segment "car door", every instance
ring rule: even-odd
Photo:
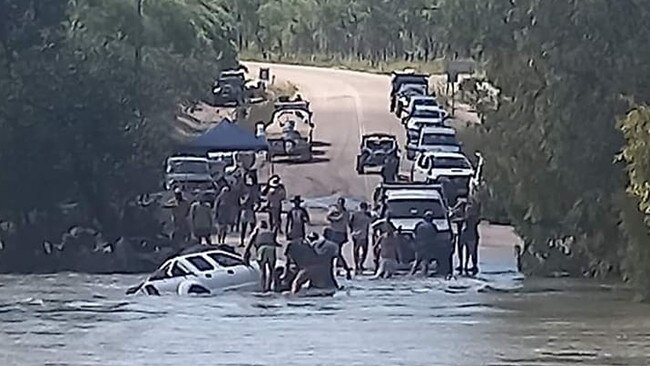
[[[430,160],[429,157],[424,154],[420,154],[412,168],[412,180],[415,182],[422,182],[426,181],[427,174],[429,169]]]

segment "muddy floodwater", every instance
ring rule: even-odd
[[[525,280],[514,271],[511,257],[495,256],[484,250],[483,273],[474,279],[460,278],[451,281],[405,277],[384,281],[373,281],[364,276],[342,282],[347,288],[332,298],[265,298],[246,293],[232,293],[210,298],[160,298],[126,297],[123,290],[138,281],[139,276],[61,274],[37,276],[0,276],[0,365],[129,365],[457,365],[650,365],[650,307],[629,302],[629,293],[612,285],[564,279]]]

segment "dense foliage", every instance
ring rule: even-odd
[[[158,189],[162,162],[171,145],[170,136],[171,126],[180,104],[195,100],[209,92],[211,79],[222,66],[230,66],[237,61],[230,17],[212,1],[186,0],[80,0],[74,1],[0,0],[0,132],[0,219],[12,221],[21,228],[40,224],[44,226],[58,219],[61,204],[76,202],[83,210],[86,223],[106,231],[115,230],[120,208],[126,200],[139,193]]]
[[[240,49],[260,52],[267,56],[275,55],[281,58],[299,55],[325,55],[380,61],[396,58],[428,60],[441,54],[446,43],[442,42],[445,36],[438,24],[437,1],[425,0],[394,1],[386,0],[222,0],[223,5],[237,20],[238,25],[236,29]]]
[[[543,251],[551,240],[572,237],[573,256],[580,259],[578,271],[593,275],[622,274],[638,281],[650,277],[648,263],[650,244],[639,208],[648,214],[648,112],[644,107],[632,112],[621,123],[625,137],[617,127],[616,119],[626,113],[630,100],[645,104],[650,96],[650,53],[645,46],[650,32],[644,25],[650,18],[650,4],[642,1],[561,1],[527,0],[514,2],[457,0],[446,2],[442,10],[451,21],[449,40],[455,49],[484,61],[488,78],[501,89],[503,97],[498,111],[488,114],[485,124],[481,127],[482,147],[488,159],[486,174],[496,195],[505,199],[510,217],[529,247]],[[624,163],[614,159],[624,146],[624,159],[629,165],[627,177]],[[628,185],[633,201],[623,193]],[[638,208],[630,211],[639,202]]]

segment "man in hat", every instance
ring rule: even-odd
[[[244,260],[247,264],[250,260],[250,249],[255,245],[257,259],[261,272],[261,283],[262,291],[266,292],[271,290],[271,285],[274,278],[274,271],[276,263],[276,247],[279,246],[276,241],[275,235],[266,221],[261,221],[258,227],[255,228],[244,251]]]
[[[397,181],[397,177],[399,169],[399,159],[396,152],[394,152],[387,157],[381,169],[381,175],[384,183],[393,183]]]
[[[326,217],[329,224],[325,231],[325,237],[339,245],[340,249],[340,253],[338,259],[338,263],[343,267],[346,272],[346,278],[351,280],[351,270],[342,254],[344,244],[347,243],[348,239],[349,214],[345,206],[346,200],[341,196],[337,201],[336,205],[332,206]]]
[[[372,219],[367,202],[361,202],[358,210],[353,212],[350,217],[349,225],[351,230],[351,234],[353,242],[353,250],[355,265],[355,273],[361,273],[364,269],[364,265],[368,253],[370,224],[372,223]]]
[[[294,240],[304,240],[306,233],[306,225],[310,223],[310,218],[309,214],[305,208],[300,205],[303,203],[301,196],[297,195],[290,201],[294,204],[287,215],[286,227],[285,229],[287,240],[291,241]]]
[[[201,245],[204,239],[207,245],[211,245],[211,238],[213,226],[212,211],[209,201],[209,197],[204,194],[190,206],[190,217],[194,236]]]
[[[411,270],[411,275],[414,275],[419,269],[421,265],[425,277],[428,276],[430,263],[434,256],[435,243],[437,234],[437,230],[433,222],[434,216],[432,211],[429,210],[424,213],[424,217],[415,227],[415,261]]]
[[[269,180],[268,184],[263,193],[267,198],[269,213],[269,222],[271,229],[275,232],[281,231],[282,222],[281,221],[282,204],[285,199],[286,201],[286,190],[278,175],[274,175]]]

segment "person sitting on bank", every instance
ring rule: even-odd
[[[249,264],[250,260],[250,251],[253,246],[255,246],[257,259],[261,273],[261,283],[262,291],[266,292],[271,290],[271,284],[274,277],[274,271],[276,263],[276,247],[279,246],[276,241],[274,232],[270,228],[267,222],[263,220],[254,230],[244,251],[244,261]]]

